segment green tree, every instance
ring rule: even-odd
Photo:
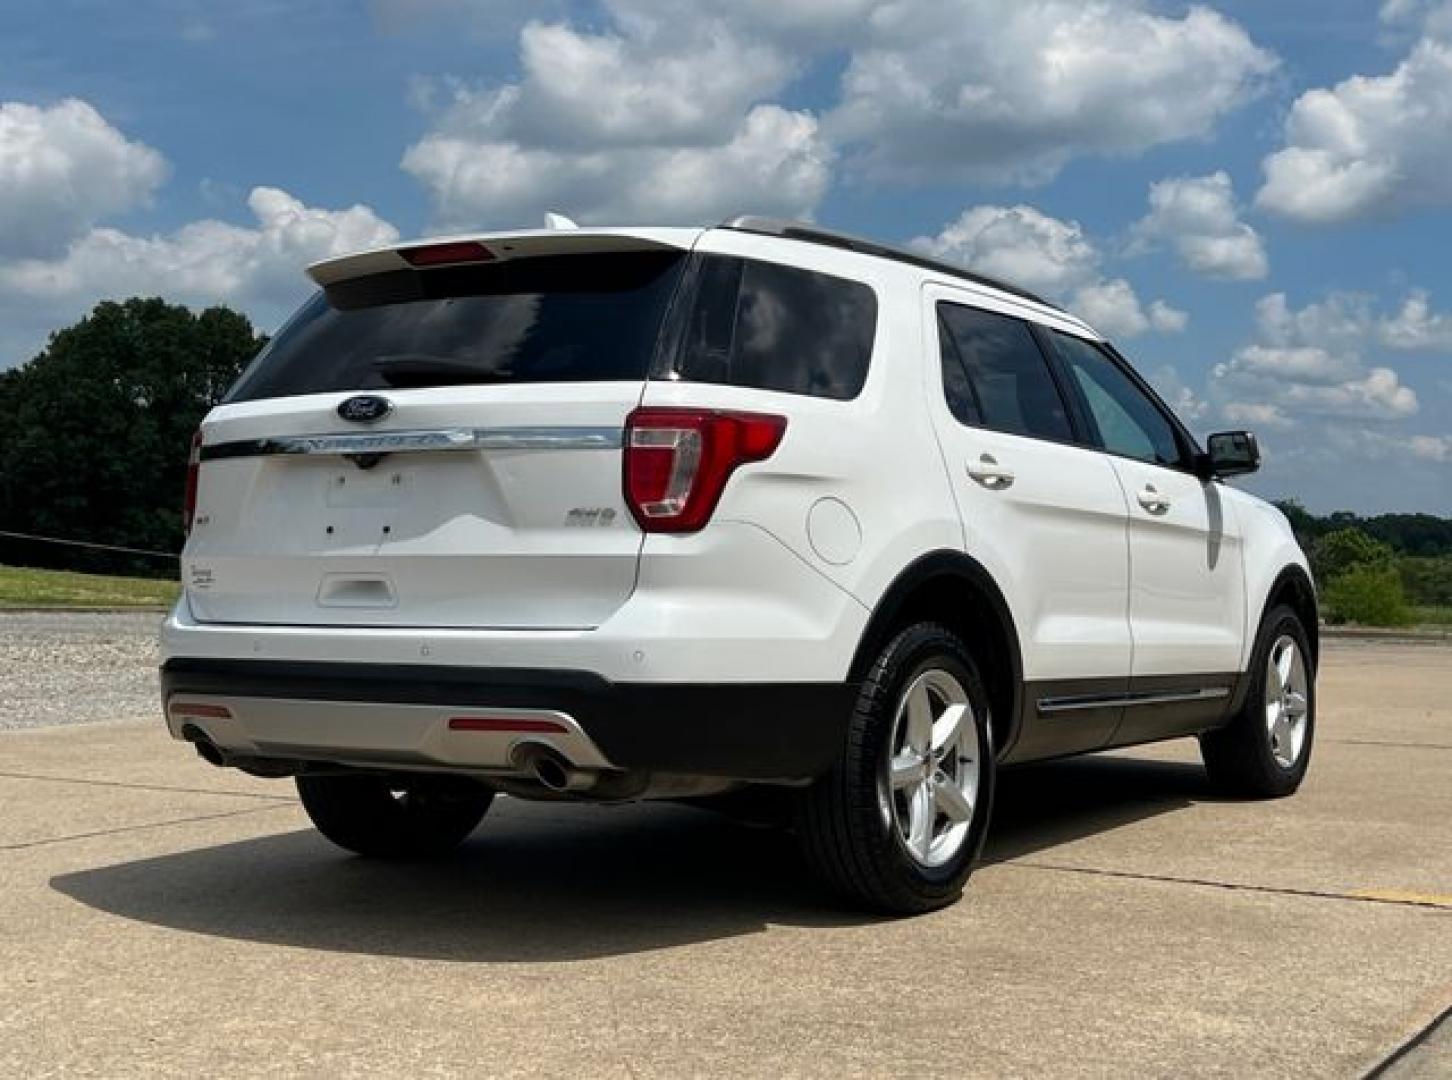
[[[220,306],[197,313],[162,300],[135,298],[121,303],[103,302],[77,324],[52,335],[44,351],[0,380],[0,529],[169,551],[178,550],[182,539],[180,508],[189,440],[204,413],[217,401],[264,342],[244,316]],[[118,560],[64,549],[9,543],[0,552],[0,559],[99,569],[165,568],[146,563],[118,565]]]
[[[1400,577],[1394,564],[1386,563],[1353,566],[1330,579],[1323,590],[1323,600],[1328,620],[1335,623],[1350,622],[1370,626],[1402,626],[1411,622],[1411,611],[1407,604]]]
[[[1309,552],[1313,573],[1318,581],[1327,582],[1350,569],[1358,567],[1385,567],[1390,565],[1394,557],[1394,551],[1390,546],[1372,538],[1358,528],[1344,526],[1322,536],[1313,543]]]

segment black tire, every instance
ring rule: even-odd
[[[962,641],[939,624],[923,622],[902,630],[882,651],[867,674],[848,724],[841,757],[834,769],[799,794],[795,825],[808,863],[831,888],[857,906],[886,914],[909,915],[940,909],[959,898],[982,847],[992,806],[995,768],[989,733],[989,699],[973,660]],[[920,674],[931,669],[946,671],[965,689],[977,731],[978,788],[968,829],[957,853],[939,866],[926,866],[911,856],[882,801],[883,784],[891,755],[894,724],[900,697]]]
[[[1213,785],[1228,794],[1248,798],[1280,798],[1294,793],[1302,782],[1310,762],[1315,730],[1315,673],[1308,636],[1299,616],[1287,606],[1277,606],[1267,613],[1260,628],[1247,675],[1248,682],[1244,703],[1228,726],[1200,736],[1202,758]],[[1284,637],[1289,637],[1299,651],[1306,669],[1306,709],[1304,737],[1298,754],[1289,768],[1277,760],[1266,715],[1267,664],[1274,645]]]
[[[362,775],[301,775],[295,779],[302,805],[318,831],[338,846],[366,857],[399,859],[435,857],[451,851],[477,827],[494,799],[492,790],[447,778]]]

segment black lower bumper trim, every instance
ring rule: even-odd
[[[615,683],[587,671],[192,658],[169,659],[161,669],[163,698],[179,693],[332,701],[554,709],[573,716],[614,765],[624,768],[718,776],[747,780],[775,780],[813,777],[828,771],[840,754],[856,688],[846,683],[733,683],[693,684]]]

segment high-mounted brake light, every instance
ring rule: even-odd
[[[642,406],[627,417],[624,457],[624,484],[626,503],[644,532],[681,533],[697,531],[708,522],[732,473],[741,465],[770,458],[780,444],[787,426],[786,417],[767,414]]]
[[[200,464],[200,452],[202,444],[202,434],[199,429],[192,437],[188,459],[187,474],[184,496],[183,517],[184,533],[190,533],[195,515],[198,495]]]
[[[423,267],[450,264],[491,261],[495,258],[492,252],[482,244],[474,241],[461,241],[417,246],[398,250],[400,255],[412,266]]]

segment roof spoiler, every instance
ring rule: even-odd
[[[310,265],[306,271],[316,284],[325,287],[363,276],[426,266],[430,267],[501,261],[549,255],[677,250],[688,250],[699,230],[647,230],[570,228],[557,226],[548,229],[492,234],[472,234],[416,241],[328,259]]]

